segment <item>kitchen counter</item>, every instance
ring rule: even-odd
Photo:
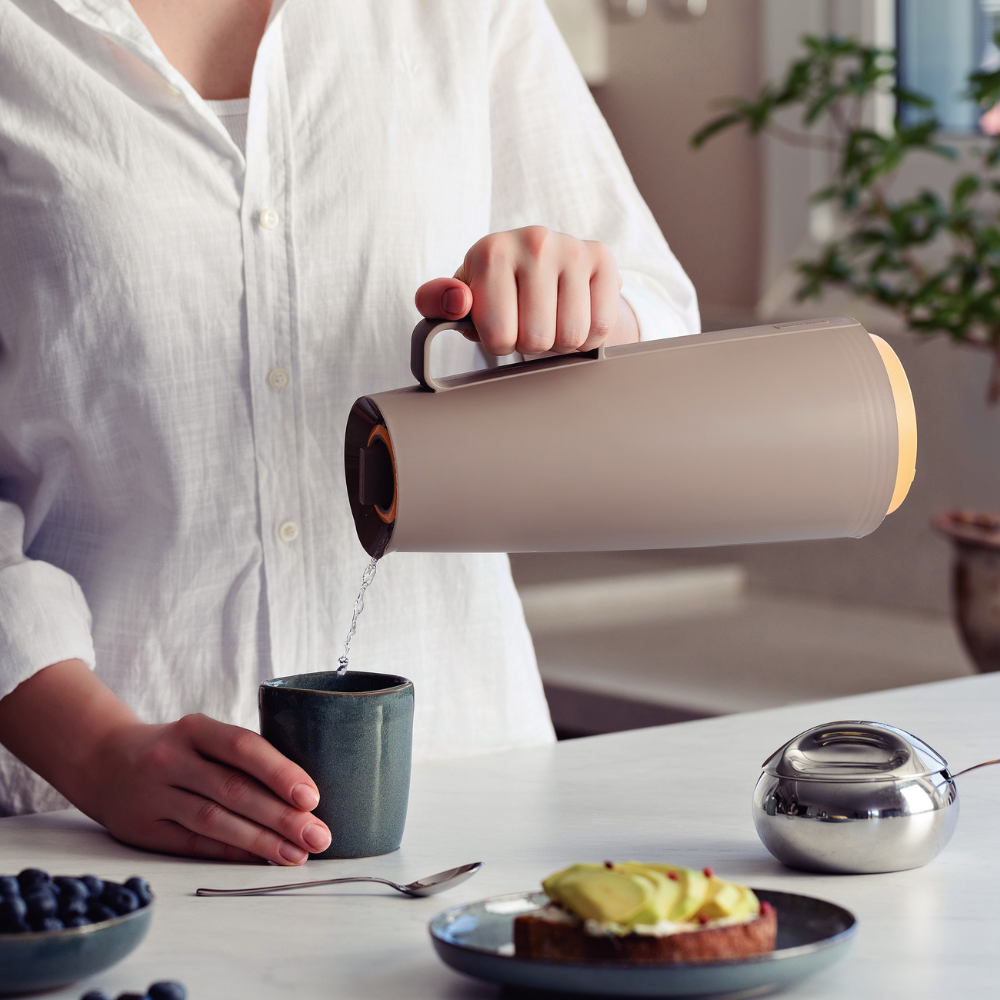
[[[415,769],[406,834],[398,853],[370,860],[311,862],[303,869],[224,865],[149,854],[117,843],[77,811],[0,820],[0,874],[35,865],[56,874],[94,873],[121,880],[135,873],[148,877],[158,898],[150,935],[134,954],[105,974],[46,996],[76,999],[88,988],[143,990],[153,979],[178,978],[188,984],[190,1000],[262,998],[444,998],[452,1000],[499,997],[498,988],[462,977],[441,964],[431,948],[425,924],[440,909],[485,896],[533,888],[543,876],[572,861],[633,858],[712,867],[721,875],[756,886],[821,896],[850,908],[861,920],[855,946],[843,962],[781,994],[790,999],[996,997],[1000,988],[1000,854],[1000,766],[959,778],[962,813],[953,841],[936,860],[920,870],[872,876],[816,876],[785,869],[769,856],[756,837],[748,807],[761,762],[784,741],[813,724],[847,718],[876,719],[910,730],[943,754],[955,770],[1000,755],[1000,675],[991,675],[624,733],[420,766]],[[474,879],[438,897],[412,900],[374,886],[340,886],[296,896],[230,899],[194,897],[198,886],[227,887],[372,873],[403,882],[475,859],[487,865]]]

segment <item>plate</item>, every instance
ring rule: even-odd
[[[54,931],[0,935],[0,997],[63,986],[108,968],[129,954],[145,937],[150,923],[154,904],[151,903],[128,914],[85,926]]]
[[[435,950],[445,963],[463,974],[492,982],[532,989],[604,996],[641,997],[702,996],[767,991],[819,972],[845,955],[857,929],[857,920],[849,911],[833,903],[806,896],[754,888],[757,897],[774,905],[778,918],[777,947],[773,952],[745,959],[705,963],[657,965],[626,965],[606,963],[577,963],[518,958],[513,956],[513,920],[516,915],[529,912],[549,902],[543,893],[516,893],[449,908],[431,919],[429,929]]]

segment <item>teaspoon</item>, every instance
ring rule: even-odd
[[[365,876],[345,877],[287,884],[241,889],[222,889],[200,888],[196,890],[196,896],[248,896],[311,887],[360,882],[372,882],[387,885],[407,895],[417,897],[434,895],[459,884],[470,878],[483,867],[483,862],[475,862],[434,874],[407,884],[399,884],[383,878]]]
[[[1000,764],[1000,758],[997,759],[989,760],[972,766],[955,773],[950,774],[949,777],[952,779],[976,769],[987,766],[996,764]]]

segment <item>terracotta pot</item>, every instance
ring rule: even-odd
[[[965,511],[947,511],[934,518],[933,527],[952,540],[954,557],[952,576],[952,610],[963,642],[977,670],[981,672],[1000,671],[1000,514],[988,514]]]

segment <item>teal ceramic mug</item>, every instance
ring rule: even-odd
[[[401,842],[407,810],[412,750],[413,683],[401,676],[348,670],[342,675],[330,671],[265,680],[259,687],[259,712],[261,733],[275,748],[306,771],[317,784],[321,799],[314,813],[329,826],[332,838],[330,847],[315,858],[348,858],[376,856],[396,850]]]

